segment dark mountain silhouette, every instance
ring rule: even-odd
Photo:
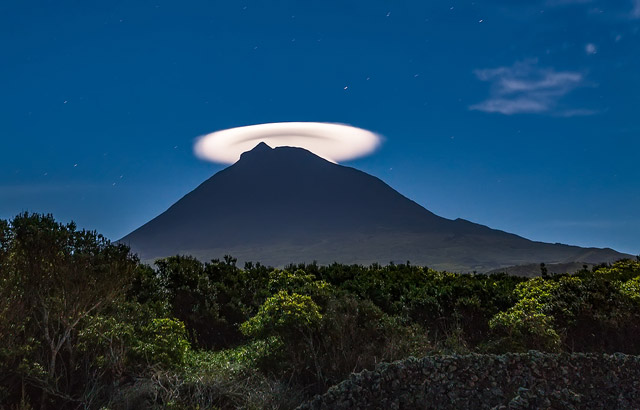
[[[254,149],[243,154],[238,162],[214,175],[163,213],[122,239],[144,260],[178,254],[191,254],[205,261],[230,254],[242,261],[258,261],[266,265],[281,266],[292,262],[345,263],[372,263],[407,262],[442,269],[481,272],[508,266],[532,263],[609,262],[627,256],[610,249],[600,249],[534,242],[518,236],[461,219],[451,220],[440,217],[400,194],[379,179],[356,169],[331,163],[301,148],[287,147],[272,148],[261,142]]]

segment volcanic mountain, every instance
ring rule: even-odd
[[[215,174],[160,215],[120,240],[146,261],[177,254],[190,254],[204,261],[230,254],[242,261],[253,261],[272,266],[281,266],[291,263],[318,261],[321,265],[334,262],[359,264],[405,262],[461,272],[483,272],[509,266],[543,262],[547,264],[576,262],[593,263],[609,262],[628,256],[609,249],[585,248],[566,245],[537,242],[461,219],[449,220],[436,215],[396,191],[379,179],[356,169],[331,163],[301,148],[287,147],[272,148],[261,142],[252,150],[244,153],[236,163]]]

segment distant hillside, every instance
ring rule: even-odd
[[[160,215],[121,239],[145,260],[177,254],[191,254],[205,261],[231,254],[241,262],[255,261],[274,266],[297,262],[364,264],[408,261],[438,269],[465,272],[484,272],[509,266],[536,263],[593,263],[610,262],[629,256],[610,249],[584,248],[574,246],[537,242],[461,219],[451,220],[440,217],[400,194],[379,179],[356,169],[331,163],[301,148],[283,147],[273,149],[261,142],[252,150],[243,154],[238,162],[217,173],[181,199]]]

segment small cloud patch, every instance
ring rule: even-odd
[[[633,7],[630,14],[632,19],[640,19],[640,0],[633,0]]]
[[[550,67],[539,67],[536,59],[516,62],[511,66],[475,70],[474,73],[479,80],[491,83],[490,97],[482,102],[470,106],[469,109],[491,113],[497,113],[508,115],[525,113],[536,114],[544,113],[549,114],[563,115],[563,111],[557,109],[558,102],[561,98],[577,88],[585,85],[585,78],[583,73],[572,71],[558,71]],[[588,112],[585,110],[570,110],[574,112]]]

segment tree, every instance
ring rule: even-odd
[[[158,279],[168,302],[171,315],[184,322],[190,334],[190,339],[202,348],[210,348],[220,345],[224,337],[223,330],[226,324],[220,316],[217,300],[217,292],[206,273],[204,265],[194,257],[186,256],[173,256],[165,258],[156,261]]]
[[[548,270],[545,264],[546,263],[540,263],[540,268],[541,276],[546,277],[548,276]]]
[[[0,374],[8,395],[27,390],[33,405],[39,400],[40,408],[61,408],[72,403],[88,403],[97,396],[97,387],[110,384],[104,380],[117,374],[113,366],[123,367],[129,347],[137,343],[133,335],[142,324],[145,312],[137,302],[127,300],[127,293],[140,267],[137,259],[125,245],[112,243],[96,232],[77,230],[74,223],[64,224],[56,222],[52,216],[23,213],[9,222],[0,220],[0,336],[4,342],[0,354]],[[122,354],[110,359],[105,359],[106,351],[114,352],[114,346],[125,347]],[[155,337],[150,330],[149,337]]]

